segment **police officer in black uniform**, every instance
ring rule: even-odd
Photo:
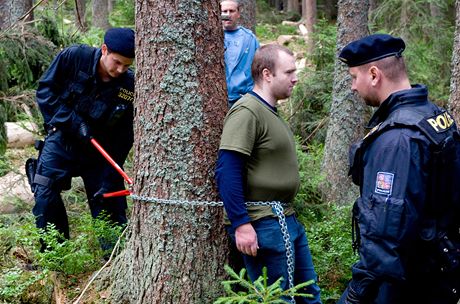
[[[71,177],[82,176],[92,216],[96,218],[103,210],[112,222],[121,225],[127,223],[126,210],[127,206],[125,197],[102,199],[102,194],[125,189],[122,178],[91,144],[90,139],[95,138],[115,161],[122,166],[133,143],[133,118],[134,76],[132,71],[128,69],[134,59],[134,31],[127,28],[112,28],[107,31],[101,48],[96,48],[85,45],[76,45],[65,49],[57,55],[39,82],[36,98],[40,110],[43,116],[47,135],[41,148],[32,187],[35,198],[35,205],[33,209],[37,228],[46,228],[48,223],[53,223],[65,237],[69,238],[68,218],[60,194],[62,190],[70,189]],[[101,244],[104,250],[110,248],[111,244]]]
[[[348,65],[352,81],[352,90],[358,93],[366,104],[378,108],[369,123],[370,132],[350,150],[350,173],[354,181],[360,188],[360,196],[354,205],[353,214],[355,235],[354,244],[359,251],[360,260],[352,267],[352,279],[338,303],[363,303],[396,304],[405,303],[440,304],[457,303],[460,291],[454,280],[436,261],[438,217],[436,193],[431,192],[433,180],[433,141],[430,134],[444,138],[456,130],[456,125],[449,114],[429,101],[427,88],[422,85],[410,85],[402,53],[405,48],[404,40],[385,34],[374,34],[345,45],[338,58]]]

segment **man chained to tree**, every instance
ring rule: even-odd
[[[276,106],[277,101],[289,97],[297,81],[295,59],[292,52],[286,48],[272,43],[258,48],[253,61],[251,71],[255,84],[253,89],[234,104],[226,116],[220,145],[216,171],[216,178],[220,194],[227,216],[226,229],[242,256],[250,278],[254,282],[262,273],[262,268],[267,267],[269,285],[282,277],[281,287],[285,290],[289,288],[290,279],[289,266],[293,267],[293,284],[299,284],[311,280],[316,281],[299,292],[311,294],[314,298],[302,297],[296,298],[296,303],[320,303],[320,293],[305,230],[296,218],[291,204],[299,188],[300,178],[293,134],[278,113]],[[284,236],[276,214],[270,205],[246,205],[245,202],[275,202],[281,202],[284,206],[285,223],[289,236],[289,244],[285,247]],[[292,248],[292,261],[287,257],[288,247]]]

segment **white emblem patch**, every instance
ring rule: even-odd
[[[391,195],[392,191],[393,183],[394,179],[394,175],[393,173],[383,172],[378,172],[377,175],[376,180],[375,193],[389,195]]]

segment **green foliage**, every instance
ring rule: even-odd
[[[332,89],[334,65],[336,28],[324,20],[319,20],[313,36],[315,43],[314,53],[309,58],[314,65],[305,68],[299,75],[299,80],[290,99],[294,110],[294,114],[289,121],[296,135],[301,136],[303,144],[314,141],[320,142],[324,142],[326,135],[328,118],[332,96]]]
[[[351,243],[351,206],[344,206],[330,205],[324,212],[324,216],[314,223],[306,223],[310,249],[314,261],[315,269],[319,276],[319,284],[322,289],[322,298],[324,303],[335,303],[345,289],[349,279],[351,278],[351,265],[358,260],[358,256],[353,254]]]
[[[129,0],[120,0],[117,1],[113,10],[110,15],[110,23],[117,27],[133,27],[135,18],[135,1]]]
[[[280,35],[296,35],[297,31],[296,27],[290,25],[276,24],[262,24],[258,23],[256,26],[256,33],[255,33],[259,41],[276,41],[277,37]]]
[[[0,301],[3,301],[3,303],[30,303],[27,301],[23,301],[24,293],[33,285],[47,276],[47,272],[35,272],[25,271],[17,266],[13,268],[4,270],[0,274]]]
[[[282,11],[279,11],[272,7],[264,0],[256,0],[256,8],[257,24],[279,24],[285,20],[294,21],[298,21],[301,17],[299,13],[295,12],[290,12],[286,13]]]
[[[71,240],[66,240],[55,228],[54,224],[49,224],[46,230],[40,231],[40,237],[46,246],[45,251],[36,253],[37,263],[43,268],[64,273],[68,275],[77,274],[96,269],[98,265],[94,262],[94,256],[91,251],[90,243],[88,242],[89,236],[82,234]]]
[[[450,77],[450,66],[454,34],[455,16],[454,1],[450,0],[446,1],[418,0],[414,1],[396,0],[386,0],[381,3],[371,16],[371,30],[384,32],[403,37],[406,42],[407,48],[405,56],[412,83],[419,83],[426,84],[430,91],[431,98],[437,103],[444,106],[449,97]],[[430,4],[438,7],[440,16],[433,16],[430,9]]]
[[[101,29],[97,28],[91,28],[80,37],[79,36],[81,45],[82,44],[86,44],[95,47],[99,47],[101,46],[103,42],[103,38],[105,31]]]
[[[222,283],[228,296],[220,297],[213,304],[255,304],[259,303],[274,304],[278,303],[279,304],[287,303],[287,300],[293,297],[312,297],[312,295],[299,292],[298,291],[313,283],[313,280],[299,284],[287,290],[283,291],[280,285],[283,278],[280,278],[271,285],[268,285],[267,270],[265,266],[263,269],[263,275],[253,282],[249,281],[246,277],[246,269],[243,268],[238,275],[230,266],[226,265],[224,267],[231,278],[230,280],[224,281]],[[234,291],[234,288],[239,286],[246,290],[244,291]]]
[[[61,272],[68,275],[78,274],[94,270],[100,266],[99,262],[102,257],[110,254],[109,247],[105,253],[100,248],[99,243],[110,244],[115,244],[121,233],[122,227],[116,225],[109,221],[107,216],[102,215],[97,219],[93,221],[89,215],[84,215],[78,221],[80,226],[77,230],[77,236],[69,240],[65,239],[55,228],[53,224],[49,224],[46,230],[40,230],[40,238],[47,248],[42,252],[36,252],[37,264],[46,269]]]
[[[301,146],[297,143],[297,155],[299,163],[300,185],[299,191],[294,201],[294,207],[299,218],[302,222],[306,223],[314,221],[323,213],[324,205],[320,188],[321,183],[324,181],[324,176],[321,172],[321,166],[323,155],[324,146],[321,144],[312,144],[308,146],[308,152],[301,151]]]
[[[5,150],[2,150],[0,157],[0,176],[3,176],[12,170],[11,164],[7,157],[5,157],[4,152],[5,154]]]
[[[43,72],[48,66],[55,54],[55,49],[54,45],[39,35],[32,31],[26,31],[22,32],[14,32],[0,36],[0,65],[7,66],[6,70],[7,88],[16,87],[21,89],[34,88],[37,81]]]

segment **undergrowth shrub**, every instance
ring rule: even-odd
[[[268,285],[267,269],[264,266],[261,276],[253,282],[247,279],[246,272],[244,268],[237,274],[232,268],[227,265],[224,266],[226,272],[230,275],[230,279],[222,282],[225,291],[227,295],[219,298],[213,304],[255,304],[259,303],[272,304],[285,304],[292,297],[314,297],[310,294],[302,293],[299,290],[313,283],[313,280],[308,281],[297,285],[287,290],[282,290],[280,286],[283,278],[280,278],[272,284]]]

